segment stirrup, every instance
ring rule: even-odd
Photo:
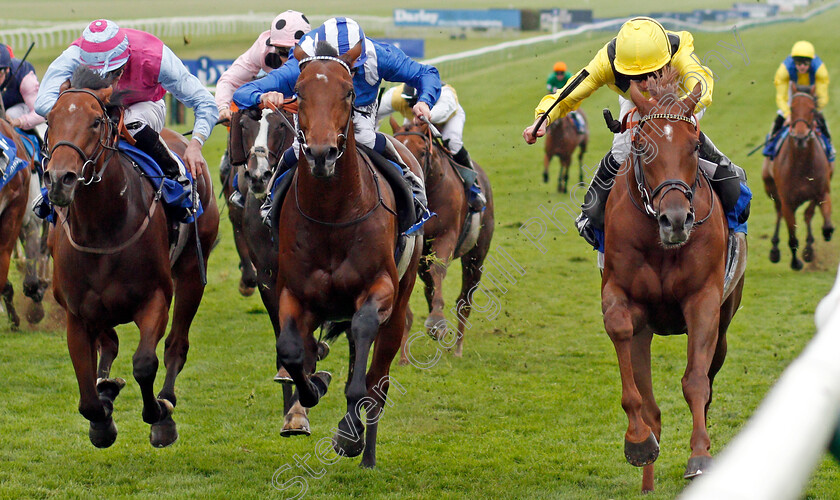
[[[469,189],[467,194],[468,198],[468,207],[471,212],[482,212],[486,207],[487,200],[480,189],[476,188],[476,186],[471,186]]]

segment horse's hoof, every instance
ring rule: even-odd
[[[549,174],[546,172],[544,172],[542,178],[544,183],[548,183],[549,181]]]
[[[345,435],[352,436],[352,432],[339,430],[332,438],[333,448],[338,455],[345,457],[355,457],[360,455],[363,451],[365,446],[364,439],[364,427],[362,427],[360,431],[356,433],[356,440],[354,440],[349,437],[345,437]],[[339,423],[339,429],[343,426]]]
[[[319,371],[312,375],[310,379],[318,388],[321,397],[325,395],[328,389],[332,377],[330,372],[324,371]]]
[[[99,394],[100,398],[104,398],[113,402],[121,391],[126,386],[126,381],[122,378],[110,378],[109,379],[101,378],[97,379],[96,386],[97,393]]]
[[[109,448],[115,441],[118,433],[117,428],[112,418],[109,418],[107,422],[91,422],[89,430],[89,439],[94,446],[98,448]]]
[[[317,346],[317,352],[316,361],[320,361],[324,359],[329,355],[330,349],[329,345],[326,342],[320,341]]]
[[[625,439],[624,453],[627,460],[632,466],[640,467],[651,464],[658,458],[660,450],[659,445],[652,431],[649,436],[645,441],[638,443],[633,443]]]
[[[798,271],[802,269],[803,269],[803,262],[797,258],[794,258],[791,262],[791,268],[794,270]]]
[[[375,463],[375,458],[373,459],[368,459],[364,457],[359,465],[360,468],[367,469],[374,469],[376,464]]]
[[[812,247],[809,246],[804,249],[802,254],[802,258],[804,262],[809,263],[813,261],[814,257],[814,252]]]
[[[273,380],[278,383],[285,384],[294,384],[293,380],[287,370],[282,366],[278,371]]]
[[[32,302],[28,307],[26,313],[26,318],[28,323],[33,325],[38,323],[44,318],[45,314],[44,309],[42,303],[38,302]]]
[[[708,456],[698,456],[689,458],[684,475],[684,479],[692,479],[701,475],[707,472],[712,463],[712,458]]]
[[[287,437],[300,435],[309,436],[311,433],[309,421],[305,412],[299,412],[295,413],[288,413],[284,419],[284,424],[280,432],[281,437]]]
[[[438,341],[445,333],[447,329],[447,324],[445,318],[441,315],[434,314],[429,316],[424,323],[424,327],[427,329],[428,335]]]
[[[240,280],[239,287],[239,292],[243,297],[249,297],[253,295],[255,291],[255,286],[250,286],[243,281],[245,280]]]
[[[824,227],[822,230],[823,235],[826,242],[830,241],[832,237],[834,230],[834,226],[829,226],[831,227]]]
[[[150,443],[157,448],[162,448],[170,445],[178,439],[176,424],[172,418],[172,413],[175,411],[173,405],[167,400],[159,398],[158,402],[161,407],[162,414],[160,419],[155,423],[151,425],[150,438]]]
[[[780,250],[777,248],[772,248],[769,255],[769,260],[773,263],[778,263],[780,260]]]

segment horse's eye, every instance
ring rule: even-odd
[[[102,125],[102,119],[100,118],[96,118],[93,123],[92,126],[92,128],[97,128]]]
[[[347,92],[346,99],[352,99],[354,92],[352,89]]]
[[[697,141],[694,149],[695,151],[699,151],[700,149],[700,145],[701,147],[699,140],[698,143]]]

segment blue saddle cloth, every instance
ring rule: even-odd
[[[752,198],[752,193],[748,186],[743,181],[740,185],[740,192],[739,197],[733,209],[729,211],[726,215],[727,222],[729,229],[735,232],[747,233],[747,222],[740,223],[739,219],[750,202]],[[605,246],[604,243],[604,231],[596,228],[594,230],[598,245],[596,248],[599,252],[604,253]]]
[[[191,223],[204,212],[200,200],[194,215],[192,200],[187,190],[176,181],[165,177],[161,169],[153,159],[141,150],[121,140],[118,144],[118,149],[132,160],[144,176],[148,178],[155,190],[159,192],[165,209],[172,219],[184,223]],[[37,216],[55,224],[55,210],[49,202],[46,188],[41,189],[41,200],[37,200],[33,208]],[[194,187],[194,182],[188,169],[186,175]]]
[[[13,140],[0,134],[0,150],[2,150],[2,158],[0,158],[0,186],[0,190],[19,172],[29,165],[27,162],[17,157],[17,148]]]
[[[29,156],[38,164],[42,164],[42,159],[40,138],[36,135],[19,128],[14,128],[19,135]]]
[[[768,134],[763,152],[763,155],[773,160],[778,154],[785,139],[789,134],[790,130],[790,126],[784,126],[777,134],[774,138]],[[829,138],[817,130],[817,136],[821,143],[828,159],[832,163],[835,159],[835,151]]]

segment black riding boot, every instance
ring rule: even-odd
[[[700,158],[711,162],[717,165],[712,181],[712,185],[720,198],[725,213],[730,212],[735,206],[740,195],[740,182],[746,183],[746,175],[744,170],[735,164],[717,148],[708,136],[701,132],[700,137],[701,146],[699,153]],[[749,215],[750,205],[748,204],[741,216],[742,222],[746,221]]]
[[[273,200],[275,196],[280,196],[279,191],[283,191],[289,183],[292,175],[286,176],[290,179],[284,184],[278,184],[278,179],[280,179],[284,173],[297,166],[298,158],[295,156],[293,147],[289,147],[282,155],[272,177],[269,182],[269,197],[268,195],[260,208],[260,213],[263,222],[266,226],[271,227],[271,223]]]
[[[778,133],[781,130],[785,120],[784,116],[777,114],[770,134],[771,137]]]
[[[486,203],[486,199],[481,190],[478,180],[477,171],[473,179],[465,188],[467,190],[468,204],[470,211],[477,212],[484,210]],[[462,147],[457,153],[452,156],[454,160],[461,165],[466,167],[475,172],[471,158],[466,148]]]
[[[576,226],[581,236],[594,247],[599,247],[594,230],[597,229],[604,230],[604,216],[606,203],[610,190],[614,183],[614,179],[621,165],[617,161],[609,151],[600,162],[585,196],[582,212],[576,220]]]
[[[835,149],[833,144],[831,138],[824,115],[820,111],[817,114],[817,124],[821,133],[824,135],[828,143],[830,149],[829,153],[829,157],[835,157]]]
[[[160,138],[159,134],[150,127],[147,124],[134,134],[134,138],[136,142],[136,146],[156,161],[167,178],[174,180],[183,186],[188,196],[190,192],[190,182],[186,175],[181,173],[179,166],[167,147]]]

